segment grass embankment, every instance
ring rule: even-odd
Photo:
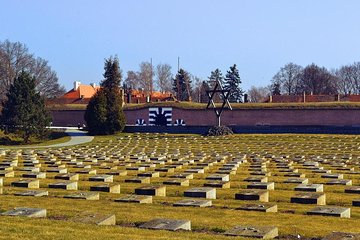
[[[232,109],[360,109],[360,102],[322,102],[314,103],[308,102],[310,103],[231,103]],[[159,102],[155,103],[128,104],[127,103],[124,107],[125,110],[132,110],[151,107],[172,107],[186,109],[205,109],[207,105],[203,103],[189,102]],[[86,104],[67,104],[65,105],[54,105],[48,106],[48,110],[86,110]]]
[[[320,216],[310,216],[305,213],[317,205],[292,204],[289,199],[297,193],[293,189],[298,184],[287,184],[283,182],[287,179],[277,166],[277,159],[281,157],[293,162],[291,167],[306,175],[310,183],[326,183],[329,179],[321,178],[321,173],[315,173],[309,168],[304,166],[302,161],[297,157],[302,157],[306,161],[319,161],[328,159],[319,165],[335,173],[344,173],[344,179],[351,179],[354,185],[360,185],[360,174],[352,174],[345,170],[337,170],[336,162],[341,162],[359,172],[359,136],[333,135],[236,135],[224,137],[207,137],[163,134],[119,134],[118,136],[104,137],[96,137],[94,142],[85,145],[62,149],[65,151],[81,153],[90,152],[111,157],[112,161],[105,161],[100,164],[86,162],[101,175],[110,172],[105,166],[111,167],[115,170],[124,170],[127,166],[119,164],[125,162],[132,166],[138,166],[149,162],[132,161],[128,158],[121,159],[120,157],[141,151],[149,156],[169,155],[179,152],[183,160],[198,160],[175,169],[175,173],[180,173],[201,163],[214,160],[221,155],[224,159],[207,167],[204,174],[194,174],[194,179],[190,180],[190,186],[166,186],[166,197],[155,197],[152,204],[117,203],[113,200],[129,194],[133,194],[136,188],[149,184],[125,183],[125,179],[136,176],[138,172],[128,170],[128,176],[114,176],[114,183],[121,184],[121,194],[100,193],[100,200],[94,201],[63,199],[63,196],[74,192],[72,191],[48,189],[48,184],[59,180],[54,179],[56,173],[47,173],[47,179],[40,179],[40,188],[49,191],[49,197],[17,197],[12,194],[25,189],[11,187],[10,183],[21,178],[22,171],[16,171],[15,178],[4,178],[3,195],[0,195],[0,210],[4,211],[16,207],[37,207],[47,209],[48,215],[47,219],[32,219],[0,217],[0,238],[9,239],[175,239],[234,239],[220,235],[222,232],[238,225],[278,226],[280,235],[298,235],[312,237],[324,236],[334,231],[360,232],[360,208],[350,206],[353,199],[360,198],[355,194],[344,194],[345,186],[333,185],[324,185],[328,206],[351,207],[351,219]],[[186,189],[203,186],[207,177],[217,171],[224,163],[241,154],[247,154],[248,163],[241,164],[235,175],[230,175],[231,189],[217,189],[217,199],[213,201],[213,206],[208,208],[182,207],[173,207],[172,203],[184,199],[183,193]],[[257,159],[266,162],[266,169],[273,174],[267,178],[269,182],[275,182],[275,190],[270,190],[270,202],[278,205],[278,213],[270,213],[235,210],[241,205],[254,202],[235,200],[234,195],[249,184],[243,180],[250,176],[250,162]],[[189,219],[192,224],[193,232],[176,232],[144,230],[135,227],[140,223],[159,217],[175,219]],[[116,214],[117,226],[104,227],[72,222],[73,217],[81,215],[85,212],[111,214]],[[101,183],[87,181],[91,175],[81,174],[78,183],[80,191],[89,191],[90,187]],[[160,177],[151,178],[151,185],[162,185],[173,173],[160,173]],[[69,172],[73,172],[79,169],[63,161]],[[175,156],[164,165],[168,165],[179,162]],[[155,167],[148,167],[145,171],[154,171]],[[40,168],[45,171],[47,166],[43,163]],[[156,167],[164,167],[158,163]]]
[[[0,148],[17,148],[26,147],[33,146],[31,147],[41,146],[45,146],[62,143],[66,142],[70,140],[70,137],[66,134],[64,130],[51,130],[47,138],[43,139],[32,139],[32,141],[30,145],[25,145],[22,138],[19,137],[13,134],[7,135],[1,134],[0,132]]]

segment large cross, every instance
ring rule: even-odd
[[[214,89],[212,90],[207,90],[206,92],[209,98],[209,100],[206,109],[214,109],[218,122],[218,126],[222,125],[221,124],[221,115],[224,109],[227,107],[231,110],[232,110],[232,108],[229,101],[228,102],[228,98],[230,94],[230,90],[224,90],[221,84],[218,80],[214,81],[211,81],[215,83]],[[214,101],[214,97],[218,94],[223,101],[221,107],[217,108],[215,103]],[[211,108],[210,106],[211,104]]]

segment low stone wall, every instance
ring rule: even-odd
[[[234,109],[233,111],[225,110],[222,116],[221,123],[225,125],[240,126],[360,126],[360,109],[317,109]],[[177,119],[184,119],[186,126],[211,126],[216,125],[217,121],[213,110],[193,110],[176,108],[172,108],[172,119],[173,123]],[[85,123],[84,116],[85,110],[52,110],[53,126],[77,126],[78,123],[82,124]],[[135,125],[137,119],[144,119],[148,124],[149,114],[149,108],[145,108],[134,110],[124,110],[128,125]]]

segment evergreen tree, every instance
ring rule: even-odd
[[[7,100],[3,105],[1,120],[1,125],[5,126],[7,132],[20,134],[26,144],[29,142],[31,137],[35,137],[39,138],[44,137],[47,132],[46,127],[50,125],[51,119],[49,112],[45,108],[44,100],[36,90],[36,79],[28,73],[23,71],[16,77],[7,94]]]
[[[221,86],[223,89],[224,85],[224,81],[223,76],[220,70],[218,69],[214,69],[216,70],[212,71],[208,81],[209,90],[213,90],[217,81]],[[219,94],[215,94],[212,99],[215,102],[222,102],[222,96]],[[220,90],[220,88],[219,86],[217,90]]]
[[[272,89],[272,95],[281,95],[280,85],[279,83],[275,83],[271,85]]]
[[[236,64],[235,64],[229,68],[231,69],[229,70],[228,70],[226,75],[225,78],[224,89],[229,90],[230,90],[230,94],[228,99],[230,103],[231,102],[242,102],[243,95],[243,91],[240,86],[241,82],[238,69],[236,68]]]
[[[190,74],[183,69],[180,69],[175,77],[174,81],[173,82],[173,89],[176,94],[177,99],[180,101],[191,101],[191,90],[192,92],[191,85]]]
[[[107,103],[105,94],[103,90],[102,89],[97,91],[95,95],[91,98],[87,106],[84,118],[87,124],[87,127],[90,133],[94,135],[104,134],[104,126],[106,126],[107,118],[107,111],[106,107]]]
[[[85,119],[87,123],[88,129],[91,134],[97,135],[102,134],[106,135],[115,133],[123,130],[125,126],[125,116],[123,112],[122,105],[122,99],[120,87],[121,81],[122,76],[119,67],[119,62],[117,58],[110,58],[105,60],[105,64],[104,71],[105,69],[104,78],[105,78],[101,83],[101,88],[91,99],[87,107],[85,115]]]
[[[209,79],[209,83],[210,89],[213,89],[215,85],[216,81],[220,83],[223,87],[224,83],[224,81],[223,76],[220,70],[219,69],[215,69],[215,71],[212,71],[210,76]]]

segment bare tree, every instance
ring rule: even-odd
[[[336,77],[331,74],[326,68],[322,67],[322,68],[314,64],[306,66],[302,72],[299,83],[297,87],[297,93],[299,94],[303,93],[319,95],[322,94],[334,94],[338,93],[336,83],[337,85]]]
[[[280,93],[289,94],[287,95],[292,95],[296,94],[296,88],[300,79],[300,78],[302,71],[302,67],[293,63],[290,62],[283,67],[273,76],[272,81],[273,86],[279,85],[280,87]]]
[[[156,67],[156,78],[159,91],[164,92],[173,92],[172,89],[172,82],[173,76],[171,72],[171,66],[168,64],[158,64]]]
[[[339,70],[334,71],[334,73],[337,78],[337,87],[339,92],[343,94],[352,94],[350,93],[356,94],[360,94],[360,62],[355,62],[354,64],[342,66]]]
[[[150,94],[154,91],[153,84],[154,71],[151,63],[149,62],[142,62],[140,65],[140,72],[138,73],[140,82],[140,86],[143,88],[146,93]]]
[[[248,97],[250,102],[263,102],[265,101],[267,97],[269,97],[271,91],[270,87],[258,87],[252,86],[248,92]]]
[[[37,79],[36,87],[40,94],[44,96],[49,98],[58,96],[64,93],[65,89],[59,85],[57,76],[55,72],[51,69],[46,60],[40,58],[36,58],[31,54],[29,52],[27,47],[23,44],[19,42],[14,43],[7,40],[3,41],[5,42],[0,42],[0,99],[4,99],[6,93],[9,89],[15,78],[19,75],[21,71],[27,71]]]
[[[191,78],[192,90],[191,94],[191,98],[193,102],[201,102],[202,92],[202,88],[203,82],[200,78],[193,75],[191,75],[190,78]]]
[[[128,71],[127,74],[127,76],[124,82],[127,88],[133,89],[137,89],[140,88],[140,81],[139,74],[133,71]]]

